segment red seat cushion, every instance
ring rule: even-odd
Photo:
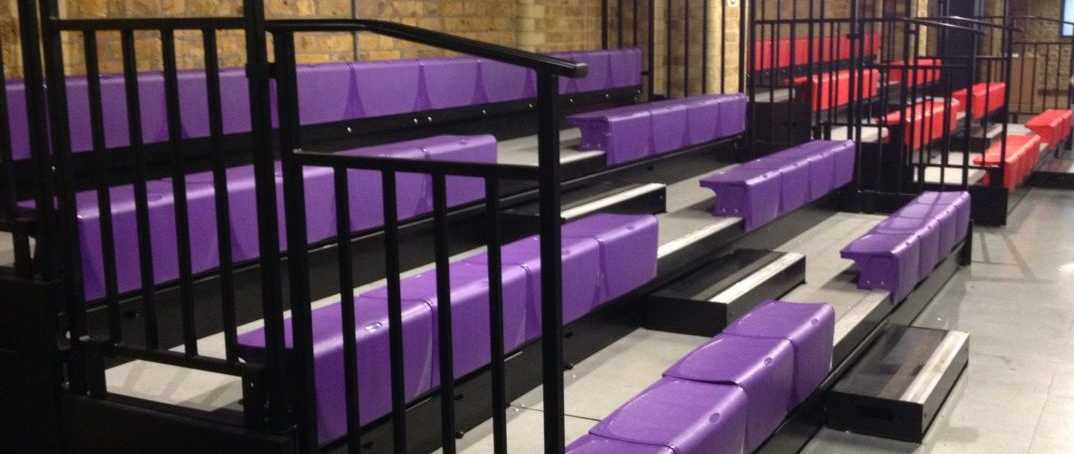
[[[1039,114],[1026,122],[1025,126],[1040,136],[1043,141],[1049,144],[1049,146],[1054,146],[1058,143],[1064,141],[1071,131],[1071,127],[1072,111],[1068,109],[1049,109]]]
[[[1027,179],[1039,159],[1039,150],[1041,143],[1041,137],[1035,134],[1026,135],[1008,135],[1007,144],[1004,173],[1003,186],[1009,190],[1013,190]],[[1001,161],[1002,148],[1000,142],[996,142],[986,151],[983,157],[979,156],[974,159],[975,164],[994,167],[999,165]],[[990,184],[990,178],[986,175],[983,183]]]
[[[842,70],[832,73],[815,74],[809,77],[803,76],[794,79],[794,85],[803,85],[809,82],[811,96],[810,105],[814,111],[821,111],[844,106],[850,103],[852,96],[850,83],[851,79],[851,70]],[[863,86],[862,91],[862,98],[874,98],[878,94],[879,86],[879,71],[872,69],[862,71]]]
[[[942,60],[938,58],[920,58],[913,61],[913,64],[919,68],[913,70],[900,68],[892,68],[890,71],[890,80],[894,82],[904,83],[904,74],[909,73],[911,77],[906,82],[909,86],[930,84],[939,80],[941,72],[939,69],[929,69],[921,67],[942,66]],[[892,61],[892,65],[907,65],[905,60]]]
[[[903,112],[897,111],[888,114],[880,119],[881,123],[889,125],[904,124],[905,143],[911,145],[911,150],[917,150],[926,144],[943,137],[945,133],[957,127],[957,116],[960,106],[957,100],[951,99],[952,115],[945,115],[945,104],[943,100],[933,99],[920,102],[907,108]],[[948,126],[945,131],[944,124],[945,116],[948,121]],[[905,123],[902,119],[904,112],[907,118]]]
[[[986,82],[973,85],[973,105],[972,107],[973,119],[981,119],[987,114],[991,113],[997,110],[1005,104],[1006,88],[1006,84],[1002,82]],[[952,96],[961,102],[966,106],[966,89],[960,89],[952,93]]]

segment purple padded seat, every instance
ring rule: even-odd
[[[562,238],[562,303],[563,323],[569,323],[589,313],[598,303],[601,269],[599,246],[596,240],[585,238]],[[526,272],[528,289],[527,340],[541,336],[541,308],[542,302],[541,279],[541,266],[539,250],[539,239],[536,235],[504,245],[501,250],[501,260],[503,265],[517,266]],[[487,256],[483,254],[464,260],[470,263],[487,267]]]
[[[7,86],[7,105],[0,107],[6,109],[10,134],[12,156],[13,160],[29,159],[30,155],[29,130],[26,110],[27,106],[25,85],[20,81],[8,81]]]
[[[475,58],[453,58],[425,59],[420,61],[422,79],[429,106],[433,109],[444,109],[478,104],[478,85],[479,61]]]
[[[133,185],[110,187],[111,207],[118,288],[121,293],[141,288],[141,278],[135,204]],[[174,205],[170,185],[158,181],[151,183],[147,182],[147,195],[154,282],[161,283],[178,278],[178,265]],[[98,203],[95,191],[84,191],[76,195],[77,211],[85,296],[88,301],[104,297],[105,287],[103,256]],[[214,222],[211,231],[205,232],[200,223],[195,223],[191,230],[193,262],[196,271],[215,266],[217,248]],[[215,211],[209,197],[207,205],[204,200],[191,199],[190,209],[191,217],[206,215],[210,219],[214,219]],[[206,208],[213,211],[202,214]]]
[[[744,132],[746,127],[746,111],[748,98],[743,94],[737,93],[719,96],[722,101],[721,107],[719,127],[717,130],[717,138],[724,138],[739,134]]]
[[[637,86],[641,84],[642,60],[641,50],[637,48],[628,48],[626,49],[616,49],[610,51],[609,69],[610,85],[615,88]]]
[[[319,441],[324,445],[347,434],[346,415],[341,303],[334,303],[312,311],[313,326],[314,372]],[[390,325],[386,300],[363,296],[356,297],[355,306],[359,402],[361,410],[361,423],[366,424],[389,413],[391,409],[390,350],[388,334]],[[402,304],[402,320],[405,387],[407,400],[412,401],[432,389],[433,364],[433,347],[435,318],[427,303],[420,300],[404,300]],[[263,327],[239,336],[240,355],[248,360],[263,359],[265,343]],[[284,322],[285,342],[288,349],[293,348],[291,319]]]
[[[536,96],[536,80],[533,71],[524,67],[483,59],[479,61],[481,93],[484,97],[485,102],[492,103],[519,100]]]
[[[777,301],[769,301],[758,306],[725,329],[724,334],[754,337],[784,339],[789,340],[795,351],[794,392],[792,398],[796,405],[808,397],[826,377],[831,368],[833,352],[835,314],[833,308],[827,304],[788,303]]]
[[[745,168],[738,166],[728,171],[708,176],[700,181],[701,186],[712,189],[716,194],[716,201],[713,214],[717,216],[743,217],[745,231],[751,231],[777,218],[780,214],[781,172],[754,168]]]
[[[601,273],[599,301],[605,303],[621,296],[655,278],[657,270],[658,221],[654,215],[597,214],[562,226],[562,235],[563,239],[588,238],[598,241],[600,249]]]
[[[895,215],[901,218],[914,219],[918,219],[922,221],[936,221],[939,225],[939,251],[941,251],[941,256],[945,256],[957,243],[959,238],[957,230],[958,228],[955,218],[955,210],[950,206],[946,206],[926,204],[917,204],[912,202],[898,211]]]
[[[652,144],[651,153],[658,154],[670,152],[685,147],[688,121],[687,120],[687,108],[681,101],[672,103],[662,103],[650,105],[649,109],[651,122],[651,136]]]
[[[735,385],[743,389],[746,395],[749,409],[746,433],[746,452],[752,452],[772,434],[795,404],[792,400],[794,385],[794,348],[789,341],[782,339],[771,339],[720,334],[714,337],[711,341],[688,354],[664,373],[665,377],[718,384]]]
[[[572,94],[578,91],[577,88],[577,79],[562,76],[558,78],[558,94],[563,95]],[[569,61],[576,62],[578,61],[575,53],[571,52],[560,52],[556,53],[550,53],[549,56]]]
[[[568,117],[569,124],[582,130],[581,150],[605,150],[609,165],[616,165],[641,159],[652,154],[652,127],[649,109],[642,105],[637,105],[575,115]]]
[[[675,451],[665,446],[636,443],[610,439],[590,434],[586,434],[569,445],[566,450],[566,454],[675,454]]]
[[[920,252],[919,281],[928,275],[946,252],[941,255],[940,244],[941,225],[937,220],[927,219],[907,218],[892,216],[883,221],[872,229],[872,233],[898,235],[917,235],[920,246]]]
[[[838,188],[851,183],[854,179],[855,162],[856,160],[855,145],[853,141],[844,141],[837,146],[832,152],[835,163],[835,173],[833,183],[833,188]]]
[[[808,163],[807,159],[791,160],[770,159],[769,157],[764,157],[742,165],[746,168],[755,168],[773,171],[779,171],[781,175],[780,206],[780,214],[786,214],[803,206],[810,200],[810,176]]]
[[[489,287],[487,266],[464,262],[457,262],[450,265],[451,285],[451,301],[454,362],[453,372],[455,377],[460,377],[490,363]],[[513,351],[525,342],[527,290],[526,273],[519,267],[505,266],[502,272],[504,339],[505,352]],[[424,301],[436,313],[438,307],[436,271],[431,270],[401,280],[402,299]],[[433,351],[434,364],[433,385],[439,384],[439,342],[434,340]],[[362,294],[365,297],[387,300],[387,287],[381,287]],[[433,335],[437,340],[437,328],[434,324]]]
[[[837,188],[834,186],[835,160],[832,142],[820,141],[813,141],[788,149],[777,152],[766,158],[782,162],[798,160],[805,162],[809,169],[809,202],[818,200]]]
[[[369,61],[351,63],[358,92],[360,116],[364,118],[395,115],[425,110],[429,107],[420,103],[419,94],[421,67],[419,60],[407,59],[403,60]]]
[[[719,127],[720,111],[723,100],[716,96],[694,96],[682,100],[687,110],[687,134],[686,145],[695,145],[711,141],[719,138],[717,131]]]
[[[440,161],[472,162],[493,163],[497,162],[497,142],[494,136],[488,134],[472,136],[436,136],[425,142],[419,142],[426,155],[426,159]],[[447,190],[447,202],[449,206],[456,206],[484,198],[484,180],[477,177],[466,177],[450,176],[446,178]],[[430,205],[432,194],[430,185]]]
[[[222,69],[219,76],[222,113],[222,129],[225,134],[245,133],[252,130],[249,109],[249,95],[247,79],[244,72],[238,68]],[[188,137],[209,137],[210,131],[205,73],[198,71],[183,71],[179,75],[180,109],[184,131]]]
[[[956,242],[967,236],[969,224],[971,217],[971,199],[969,193],[965,191],[953,191],[951,192],[925,192],[920,195],[911,202],[912,205],[924,205],[944,207],[954,216],[955,228]]]
[[[155,73],[139,74],[139,91],[140,113],[143,143],[153,143],[166,141],[168,137],[163,75]],[[107,148],[130,146],[125,85],[121,76],[102,76],[100,80],[105,140]],[[72,152],[92,150],[92,133],[87,79],[83,76],[68,79],[67,88],[69,125]]]
[[[747,399],[745,393],[737,386],[705,383],[669,378],[663,378],[626,403],[590,430],[591,434],[610,439],[670,448],[677,454],[739,454],[744,452],[747,411]]]
[[[921,277],[920,240],[916,235],[900,234],[887,234],[869,233],[853,241],[841,251],[841,257],[855,261],[859,274],[858,287],[864,289],[885,289],[891,292],[893,301],[897,303],[910,293]]]
[[[605,50],[598,50],[594,51],[576,52],[571,54],[571,60],[579,63],[583,63],[587,65],[588,69],[587,75],[583,78],[577,79],[573,79],[575,86],[575,92],[586,92],[609,89],[611,87],[610,64],[613,51]]]
[[[319,124],[336,122],[359,117],[362,110],[359,100],[358,89],[355,79],[355,71],[350,63],[326,63],[325,64],[303,65],[297,68],[298,74],[297,80],[299,115],[302,124]]]

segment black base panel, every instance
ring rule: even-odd
[[[710,299],[785,255],[784,253],[749,249],[738,249],[715,259],[710,263],[663,288],[649,295],[646,304],[645,326],[649,329],[709,337],[716,335],[730,323],[763,301],[780,297],[803,282],[805,278],[805,258],[801,259],[786,269],[757,284],[753,289],[731,301],[713,303]]]
[[[863,357],[833,388],[826,397],[826,414],[827,426],[835,430],[846,431],[910,442],[920,443],[944,401],[968,363],[969,352],[968,341],[964,342],[951,362],[947,364],[936,384],[922,402],[901,399],[921,373],[927,373],[926,366],[948,334],[947,330],[887,325]]]
[[[1035,171],[1032,175],[1029,181],[1029,185],[1035,187],[1051,189],[1074,190],[1074,173],[1060,172]]]
[[[965,241],[961,242],[926,279],[914,289],[904,302],[894,307],[890,313],[879,321],[874,329],[863,335],[855,346],[848,345],[844,347],[847,352],[843,358],[836,356],[833,360],[833,369],[817,389],[785,419],[781,425],[756,452],[763,454],[795,454],[802,450],[825,423],[824,408],[824,397],[840,378],[860,359],[887,324],[909,325],[958,270],[960,265],[964,266],[969,265],[972,233],[972,228]],[[906,304],[910,300],[924,302],[920,304]]]
[[[90,454],[159,453],[185,454],[198,452],[288,454],[296,452],[291,434],[272,435],[244,429],[237,426],[180,415],[170,408],[165,411],[148,402],[115,396],[104,398],[85,397],[68,393],[63,397],[63,438],[69,452]]]

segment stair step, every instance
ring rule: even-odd
[[[969,335],[964,332],[925,328],[887,325],[859,362],[852,367],[829,392],[826,401],[827,425],[833,429],[912,442],[920,442],[961,374],[968,364],[969,352]]]
[[[640,214],[653,214],[666,212],[666,185],[658,183],[623,183],[612,181],[604,181],[576,189],[566,191],[562,194],[561,205],[561,217],[564,223],[597,213]],[[502,218],[506,223],[523,226],[527,225],[534,226],[539,219],[539,204],[535,201],[503,211]]]
[[[646,302],[646,327],[650,329],[711,337],[720,332],[729,324],[761,302],[782,296],[805,281],[805,256],[800,254],[748,249],[738,249],[669,284],[649,295]]]

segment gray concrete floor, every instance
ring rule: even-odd
[[[970,364],[941,411],[921,446],[825,430],[803,451],[808,454],[833,453],[987,453],[1020,454],[1074,453],[1074,241],[1070,230],[1074,224],[1074,192],[1034,189],[1012,214],[1010,224],[1004,228],[978,228],[975,235],[973,266],[958,273],[919,319],[917,325],[970,332]]]

